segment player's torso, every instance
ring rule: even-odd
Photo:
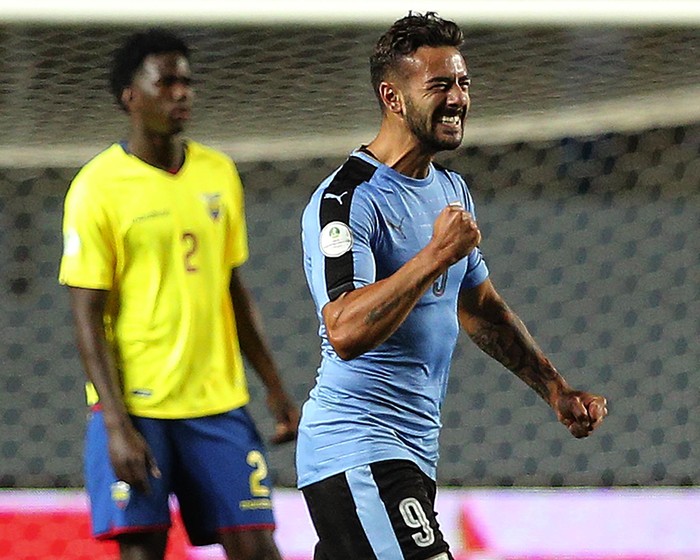
[[[372,241],[372,249],[376,265],[376,281],[381,280],[392,275],[429,244],[432,238],[434,222],[445,206],[453,202],[466,203],[464,192],[442,172],[434,171],[426,180],[408,180],[395,173],[386,173],[381,170],[374,177],[365,194],[371,198],[371,203],[376,209],[376,226]],[[466,261],[462,260],[452,266],[431,285],[399,328],[378,350],[412,358],[434,370],[442,371],[446,368],[445,357],[451,356],[458,329],[456,314],[456,302],[461,282],[466,271]]]
[[[149,167],[141,166],[125,171],[111,180],[108,195],[117,251],[116,274],[121,289],[128,289],[130,283],[143,281],[147,284],[156,278],[161,285],[175,279],[196,283],[207,279],[211,273],[219,274],[223,262],[227,227],[231,217],[227,211],[230,207],[228,178],[207,166],[198,166],[193,162],[174,175]]]
[[[239,388],[232,385],[234,369],[239,379],[240,359],[233,345],[235,334],[228,295],[229,263],[226,249],[231,243],[231,221],[244,218],[238,215],[231,188],[231,170],[224,161],[209,157],[199,158],[196,152],[191,154],[177,174],[171,174],[129,158],[116,169],[101,191],[109,215],[115,255],[112,320],[113,337],[124,378],[126,398],[131,410],[144,415],[161,417],[198,415],[239,406],[248,399],[243,380]]]

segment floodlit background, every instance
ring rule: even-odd
[[[370,87],[367,60],[377,36],[410,9],[433,9],[462,25],[466,36],[464,51],[472,76],[472,105],[463,149],[441,155],[438,161],[463,173],[472,189],[492,279],[571,384],[607,395],[611,415],[599,431],[586,441],[573,440],[534,393],[463,338],[455,353],[452,378],[444,410],[439,484],[462,489],[465,501],[473,492],[515,490],[525,496],[542,496],[542,489],[607,489],[599,497],[635,489],[634,503],[661,503],[670,487],[674,495],[692,496],[700,480],[699,378],[700,281],[700,8],[693,2],[590,2],[436,2],[376,7],[367,2],[336,8],[305,3],[291,14],[278,2],[246,8],[218,3],[103,2],[95,6],[2,6],[0,13],[0,167],[0,359],[0,487],[0,520],[34,510],[27,504],[43,495],[42,511],[65,503],[35,489],[80,489],[82,484],[83,376],[75,350],[65,290],[57,285],[62,198],[73,175],[84,162],[124,134],[126,121],[111,99],[106,83],[111,52],[128,32],[163,23],[181,33],[192,46],[197,99],[190,136],[225,150],[237,161],[246,188],[251,258],[242,270],[260,305],[269,336],[290,389],[301,404],[312,385],[319,354],[314,311],[300,268],[299,217],[312,189],[360,143],[372,140],[380,115]],[[281,493],[295,500],[292,446],[270,450],[270,466]],[[15,559],[50,556],[23,548],[25,540],[0,523],[0,556]],[[252,410],[263,433],[272,433],[259,384],[251,378]],[[700,546],[688,531],[684,558],[700,557]],[[498,530],[479,554],[497,554]],[[454,529],[463,540],[466,525],[461,517]],[[618,549],[609,558],[633,558]],[[638,521],[659,528],[658,518]]]

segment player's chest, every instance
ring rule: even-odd
[[[179,239],[184,235],[194,235],[200,238],[215,236],[222,233],[228,222],[230,206],[222,190],[215,187],[209,188],[195,188],[189,185],[158,185],[141,190],[134,189],[128,200],[122,200],[120,206],[115,211],[119,225],[120,236],[126,242],[132,244],[166,242]]]
[[[378,227],[375,248],[376,255],[387,262],[400,266],[409,260],[429,243],[432,237],[434,223],[445,204],[444,197],[439,197],[440,193],[427,195],[419,193],[423,196],[416,195],[408,196],[395,194],[384,199],[378,219]]]

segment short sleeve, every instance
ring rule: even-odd
[[[462,290],[474,288],[484,282],[489,277],[489,271],[483,255],[480,248],[476,246],[467,257],[467,269],[460,288]],[[455,174],[459,179],[460,184],[464,190],[467,211],[471,213],[474,219],[478,219],[475,206],[473,199],[464,179],[460,176]]]
[[[346,292],[371,284],[376,278],[376,266],[374,254],[372,250],[372,237],[376,227],[376,217],[360,193],[361,189],[352,189],[343,190],[342,206],[335,194],[328,195],[329,191],[320,191],[305,210],[302,225],[302,237],[304,253],[304,264],[309,286],[318,309]]]
[[[237,267],[244,263],[248,258],[249,254],[245,213],[245,208],[243,186],[237,170],[234,163],[230,161],[231,169],[231,198],[232,204],[227,235],[226,252],[226,260],[232,268]]]
[[[88,183],[76,178],[69,190],[65,200],[63,222],[63,251],[59,273],[59,283],[76,287],[108,290],[113,286],[116,258],[116,250],[114,236],[105,204]]]

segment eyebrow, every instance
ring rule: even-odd
[[[426,81],[426,84],[441,83],[451,82],[455,80],[451,77],[443,76],[439,76],[437,77],[433,77]],[[458,82],[467,81],[471,81],[471,77],[468,73],[456,79]]]

